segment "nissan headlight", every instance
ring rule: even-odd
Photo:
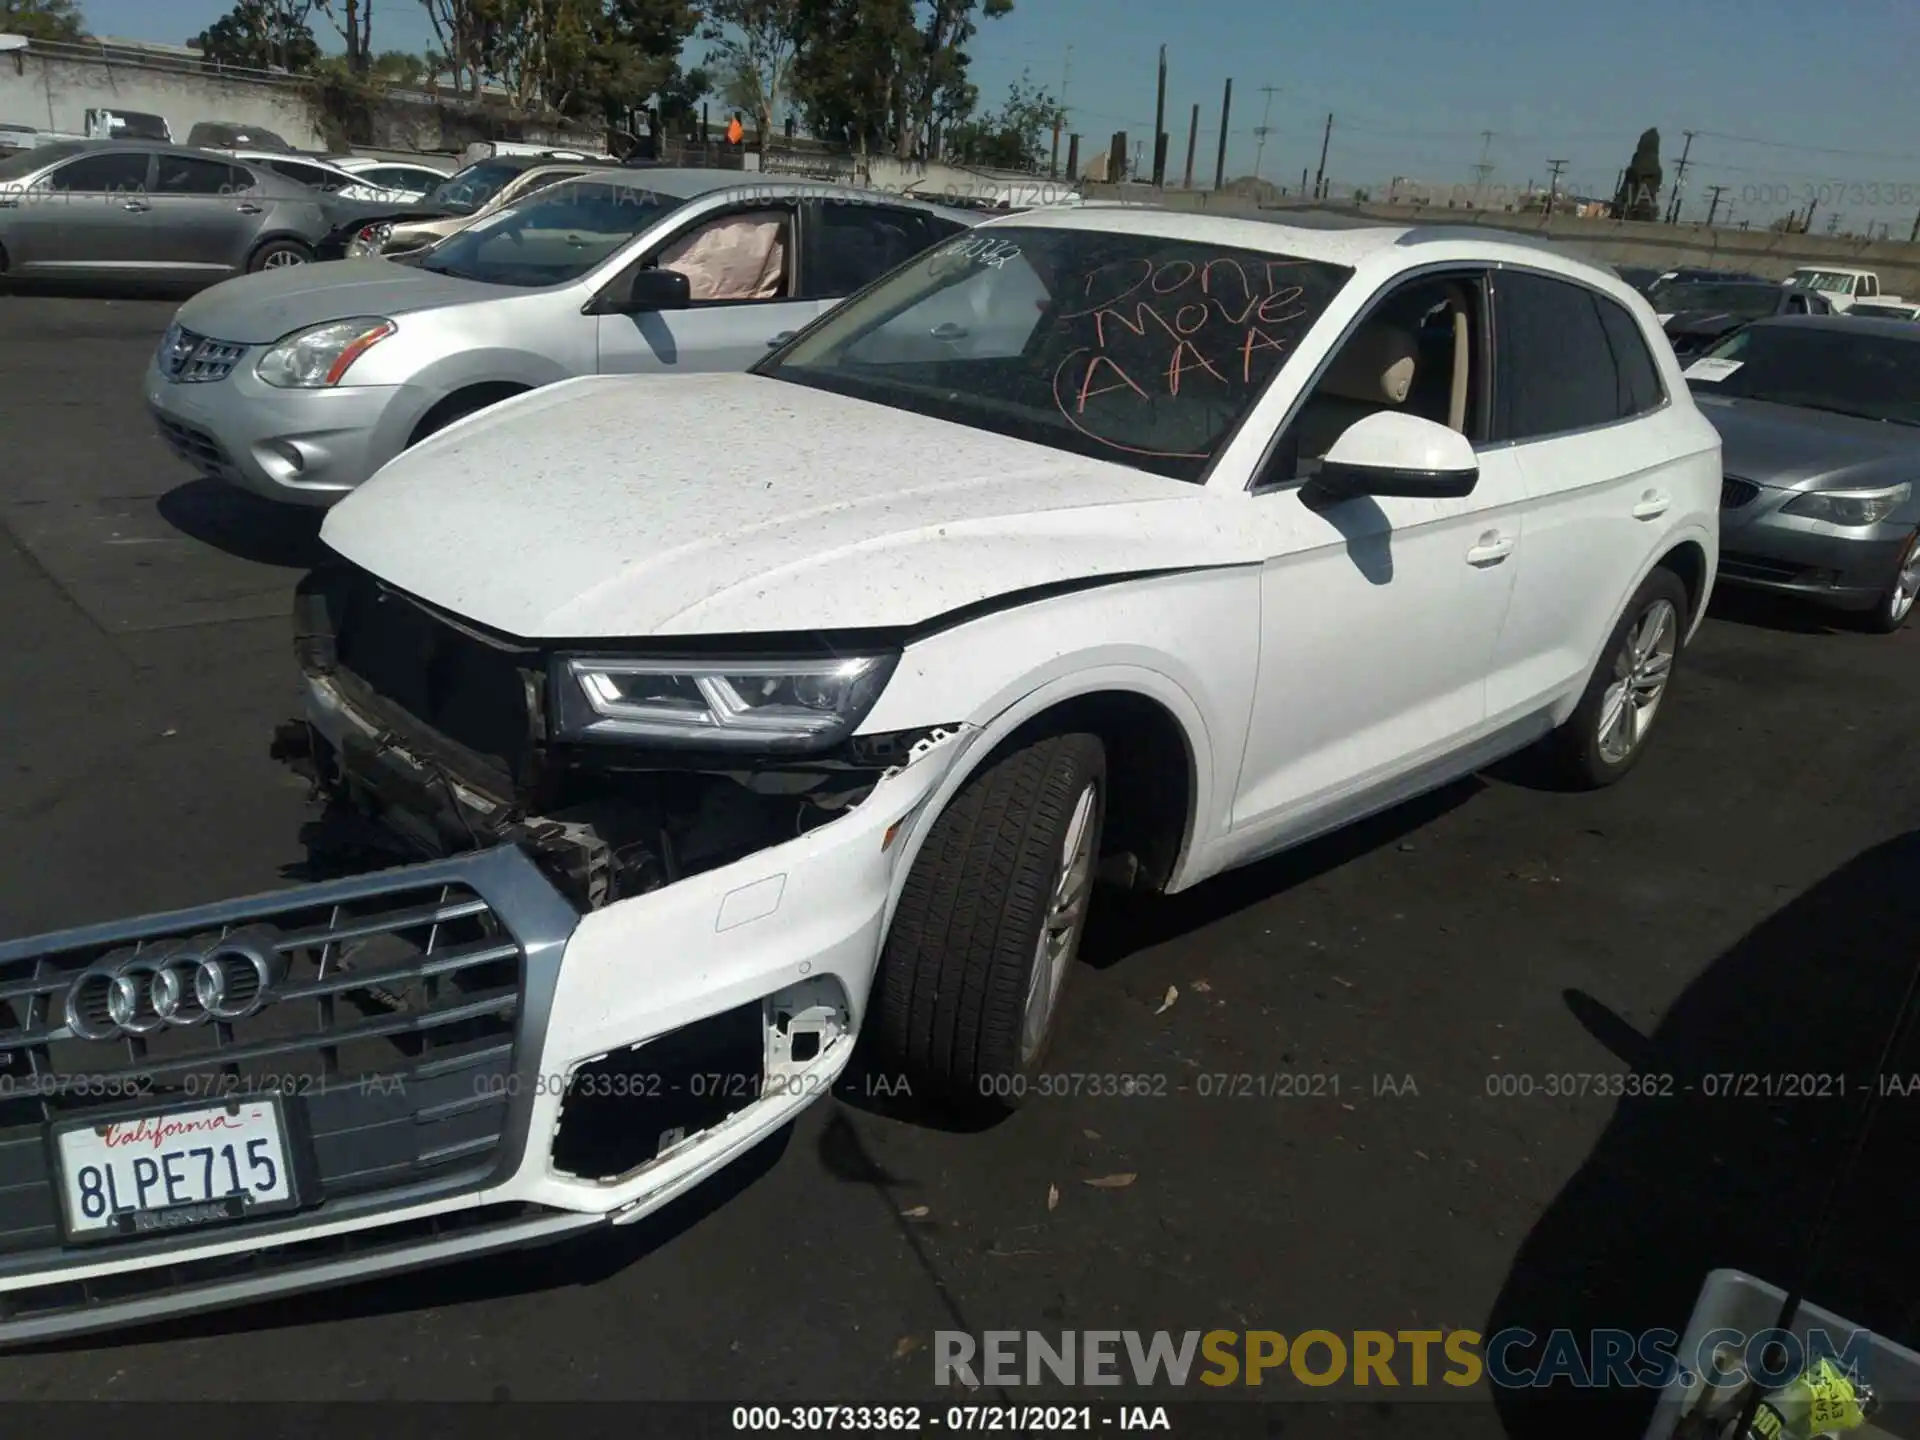
[[[829,657],[764,659],[661,659],[579,654],[555,657],[552,671],[557,739],[779,753],[813,753],[833,748],[851,734],[875,703],[897,663],[897,653]]]
[[[383,247],[391,237],[393,226],[389,221],[363,227],[354,237],[347,247],[346,254],[348,258],[366,258],[380,255]]]
[[[1912,483],[1903,483],[1889,487],[1854,490],[1811,492],[1798,496],[1784,507],[1784,512],[1848,527],[1864,527],[1880,523],[1894,513],[1912,494]]]
[[[328,322],[287,335],[267,349],[256,364],[256,373],[262,381],[277,388],[317,389],[339,385],[352,365],[373,346],[397,331],[393,320],[377,317],[358,317]]]

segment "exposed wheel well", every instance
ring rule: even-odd
[[[407,442],[410,447],[457,419],[533,388],[520,383],[500,381],[470,385],[452,393],[436,403],[416,425]]]
[[[1698,614],[1700,605],[1705,593],[1707,577],[1707,560],[1703,548],[1695,542],[1686,540],[1662,557],[1658,567],[1673,571],[1681,581],[1687,593],[1689,626]]]
[[[1106,751],[1108,785],[1102,859],[1133,858],[1132,884],[1138,888],[1161,890],[1169,882],[1190,826],[1195,798],[1195,769],[1190,745],[1179,721],[1161,703],[1132,691],[1101,691],[1074,698],[1035,717],[1026,727],[1083,730],[1099,737]]]

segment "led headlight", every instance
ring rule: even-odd
[[[393,320],[377,317],[356,317],[313,326],[282,338],[263,353],[256,366],[256,373],[262,381],[277,388],[325,388],[338,385],[354,362],[375,344],[397,331]]]
[[[1805,493],[1797,497],[1784,507],[1785,512],[1842,526],[1861,527],[1877,524],[1889,516],[1910,497],[1913,488],[1909,482],[1883,488]]]
[[[564,655],[555,658],[552,671],[557,739],[778,752],[814,752],[832,748],[847,737],[876,701],[897,662],[896,653],[851,656],[772,659],[654,659],[620,656]]]

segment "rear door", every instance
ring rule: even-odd
[[[705,211],[689,219],[636,263],[637,268],[661,266],[687,273],[693,300],[686,310],[636,315],[617,314],[597,316],[600,373],[642,373],[662,371],[742,371],[765,355],[770,347],[814,318],[824,307],[816,300],[796,298],[799,207],[794,201],[755,201]]]
[[[1527,491],[1527,563],[1520,571],[1489,682],[1489,719],[1526,715],[1583,681],[1649,551],[1648,525],[1667,513],[1675,494],[1675,452],[1670,421],[1678,424],[1641,326],[1622,304],[1570,279],[1506,266],[1495,273],[1495,437],[1514,450]]]
[[[256,230],[262,208],[254,196],[255,184],[251,171],[237,165],[207,157],[166,154],[157,157],[157,182],[152,199],[151,257],[153,264],[188,276],[232,273],[244,267],[248,244]]]
[[[105,151],[81,156],[60,166],[22,198],[19,238],[11,246],[16,267],[65,273],[101,270],[124,271],[150,268],[152,157],[145,151]]]

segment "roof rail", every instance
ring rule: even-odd
[[[1397,245],[1408,246],[1447,240],[1487,239],[1490,235],[1502,242],[1548,250],[1563,254],[1567,253],[1570,243],[1523,229],[1510,229],[1495,225],[1415,225],[1396,241]]]

